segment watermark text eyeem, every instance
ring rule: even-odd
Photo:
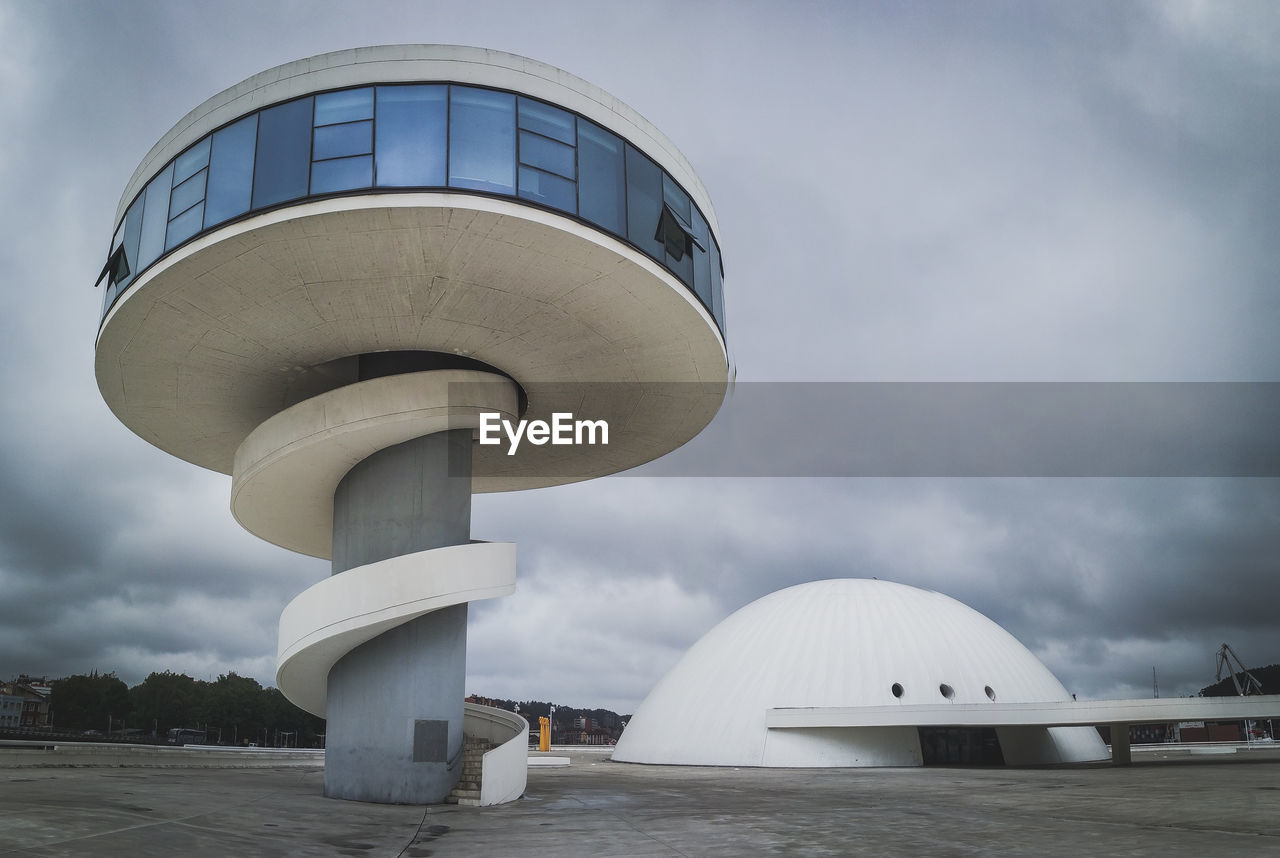
[[[549,443],[553,445],[607,445],[609,441],[609,428],[606,420],[575,420],[571,412],[553,412],[551,422],[521,419],[514,424],[497,412],[480,412],[479,443],[483,445],[502,445],[504,434],[508,444],[507,455],[513,456],[523,439],[536,446],[541,446]]]

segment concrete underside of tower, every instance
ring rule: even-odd
[[[147,440],[183,460],[231,474],[237,449],[252,431],[281,410],[356,379],[342,376],[341,358],[384,351],[429,350],[472,358],[505,372],[531,392],[526,418],[548,420],[555,411],[577,412],[627,429],[604,447],[569,447],[547,448],[537,464],[494,447],[477,450],[475,491],[502,491],[568,483],[625,470],[662,455],[697,434],[717,412],[729,377],[724,343],[706,310],[671,273],[617,239],[565,217],[505,200],[459,194],[416,193],[362,196],[308,202],[248,218],[189,243],[145,272],[104,320],[96,349],[96,375],[104,400],[124,423]],[[664,386],[646,401],[637,402],[641,384]]]

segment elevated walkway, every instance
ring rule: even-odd
[[[766,726],[771,729],[902,727],[1018,727],[1109,726],[1113,728],[1112,762],[1119,765],[1131,762],[1127,726],[1133,724],[1196,721],[1227,721],[1252,720],[1280,717],[1280,695],[1254,695],[1239,697],[1204,697],[1022,703],[958,704],[909,704],[857,707],[781,707],[766,710]]]

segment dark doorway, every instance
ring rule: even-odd
[[[919,727],[918,731],[924,766],[973,765],[996,766],[1005,765],[995,728],[937,727]]]

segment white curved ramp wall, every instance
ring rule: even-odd
[[[347,653],[384,632],[430,612],[471,601],[507,595],[515,591],[516,548],[513,543],[473,542],[402,555],[343,572],[317,583],[293,599],[282,613],[279,630],[277,686],[292,703],[313,714],[325,718],[329,670]]]
[[[765,713],[769,708],[879,706],[938,703],[1043,702],[1071,700],[1065,688],[1029,650],[993,621],[948,596],[887,581],[842,579],[804,584],[770,594],[733,613],[696,643],[639,706],[612,755],[618,761],[666,764],[756,766],[909,766],[923,763],[918,737],[913,727],[820,728],[783,730],[766,728]],[[1092,728],[1039,728],[1035,734],[1010,734],[1011,764],[1069,762],[1107,758],[1106,748]]]
[[[482,763],[480,806],[489,806],[514,801],[523,795],[527,784],[529,723],[518,714],[494,707],[466,703],[464,707],[464,731],[469,738],[484,738],[497,746],[483,754]]]

